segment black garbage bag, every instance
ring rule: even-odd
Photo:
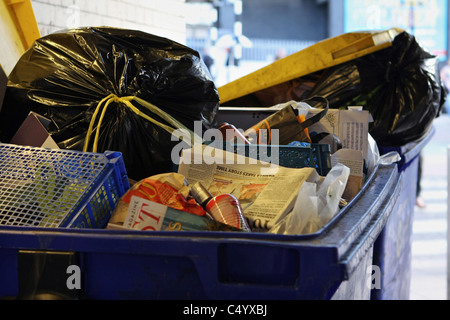
[[[420,46],[413,35],[403,31],[394,40],[392,46],[369,55],[351,61],[326,70],[321,79],[310,94],[326,97],[329,101],[330,108],[344,108],[348,106],[362,106],[372,114],[374,121],[370,126],[370,133],[380,146],[389,146],[396,147],[420,140],[426,135],[431,128],[433,120],[438,117],[445,100],[444,89],[440,80],[438,68],[438,59]]]
[[[172,141],[170,129],[186,128],[193,131],[195,122],[200,122],[202,131],[214,127],[219,105],[219,95],[208,70],[197,51],[168,39],[138,31],[104,27],[89,27],[58,32],[39,39],[20,59],[10,75],[4,104],[0,117],[0,140],[7,144],[31,110],[50,119],[49,133],[62,149],[103,152],[109,150],[122,152],[129,177],[138,180],[160,173],[172,171],[171,150],[180,141]],[[92,135],[86,140],[90,125]]]

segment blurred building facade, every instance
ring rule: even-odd
[[[92,26],[107,26],[139,30],[172,39],[181,43],[185,43],[186,33],[185,0],[31,0],[39,28],[42,36],[64,29],[77,27]]]
[[[385,1],[369,0],[363,1],[353,0],[186,0],[188,14],[186,21],[186,39],[187,45],[194,48],[207,57],[214,55],[215,64],[222,68],[222,76],[217,74],[218,82],[223,83],[262,67],[276,59],[278,54],[287,55],[296,52],[319,41],[348,32],[385,29],[397,27],[412,33],[430,52],[440,57],[442,64],[447,60],[449,39],[448,28],[449,5],[447,0],[397,0]],[[211,70],[219,73],[218,68]],[[226,78],[222,77],[226,71]]]
[[[293,53],[324,39],[348,32],[363,29],[382,29],[397,26],[414,33],[435,54],[441,56],[443,65],[447,59],[449,38],[448,27],[448,0],[394,0],[388,1],[366,0],[228,0],[31,0],[39,27],[42,35],[69,28],[87,26],[108,26],[135,29],[165,37],[187,45],[199,51],[207,62],[212,57],[211,72],[220,85],[271,63],[275,59]]]

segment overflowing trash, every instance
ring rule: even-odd
[[[394,154],[381,157],[377,144],[401,145],[422,138],[443,106],[442,87],[436,71],[436,59],[421,48],[411,35],[404,32],[396,37],[391,47],[327,69],[291,82],[291,86],[310,84],[309,89],[296,96],[289,95],[282,86],[254,94],[273,114],[258,123],[237,129],[232,123],[217,123],[219,96],[206,67],[196,51],[167,39],[135,31],[110,28],[82,28],[58,32],[40,39],[22,57],[10,75],[0,118],[0,139],[3,144],[31,144],[17,138],[43,131],[46,142],[50,139],[59,160],[48,164],[51,172],[59,170],[64,160],[64,149],[89,154],[119,152],[123,157],[127,187],[115,197],[115,203],[100,227],[111,230],[174,231],[256,232],[296,235],[316,233],[334,218],[358,193],[380,162],[395,162],[399,158]],[[20,195],[0,193],[0,207],[3,216],[9,207],[1,204],[13,197],[34,197],[21,191]],[[7,181],[12,184],[25,180],[34,185],[39,177],[33,169],[24,180]],[[0,220],[0,224],[8,225],[8,221],[16,221],[22,213],[11,213],[15,218]],[[32,213],[46,220],[49,214],[35,209]],[[51,202],[53,194],[46,190],[44,203]],[[67,175],[71,188],[83,177],[74,179]],[[24,126],[25,121],[34,121],[37,126]],[[41,141],[32,147],[49,146]],[[0,159],[7,157],[0,150]]]

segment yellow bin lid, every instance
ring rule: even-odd
[[[367,31],[346,33],[342,35],[324,40],[282,59],[278,60],[267,66],[252,73],[218,88],[220,99],[222,104],[258,91],[272,87],[303,76],[343,63],[386,48],[391,46],[394,38],[404,30],[396,28],[382,31]]]
[[[0,0],[0,67],[2,67],[7,75],[11,72],[19,59],[23,54],[33,43],[36,39],[40,38],[40,34],[32,6],[30,0]]]

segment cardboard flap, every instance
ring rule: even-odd
[[[48,132],[45,126],[51,121],[46,118],[34,112],[31,112],[22,124],[12,139],[10,143],[12,144],[19,145],[37,147],[41,147],[55,149],[60,149],[56,143],[52,138]]]

